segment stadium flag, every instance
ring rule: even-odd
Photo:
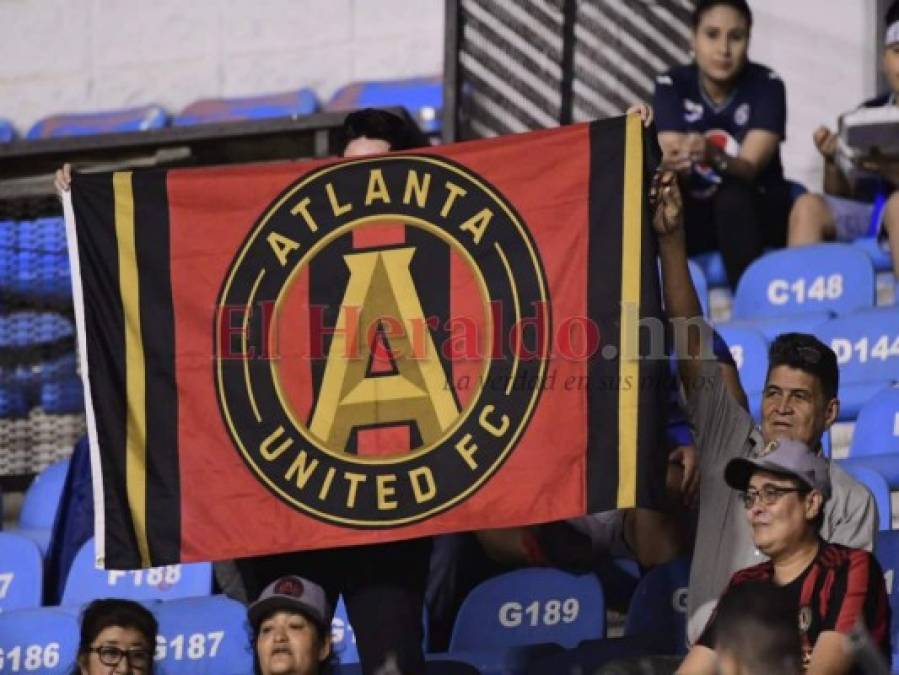
[[[85,382],[94,489],[98,565],[129,568],[403,539],[436,533],[537,523],[658,501],[666,460],[659,441],[666,392],[656,255],[644,196],[651,168],[639,118],[630,116],[526,134],[359,159],[74,175],[67,215],[80,353]]]

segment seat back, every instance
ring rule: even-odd
[[[642,578],[632,598],[625,625],[625,636],[652,635],[656,636],[663,635],[671,636],[671,649],[678,653],[686,653],[686,619],[690,564],[689,558],[680,558],[668,563],[655,567]]]
[[[899,311],[893,308],[857,312],[850,315],[837,317],[825,323],[817,332],[818,337],[835,351],[840,369],[841,382],[899,381]]]
[[[319,102],[314,92],[308,88],[303,88],[296,91],[249,97],[208,99],[198,100],[188,105],[173,120],[174,126],[186,126],[198,124],[309,115],[317,111],[319,107]]]
[[[247,621],[246,608],[240,603],[221,595],[212,596],[172,600],[156,603],[154,611],[159,623],[159,631],[155,656],[157,668],[166,675],[242,675],[253,671],[253,655],[251,643],[251,630]]]
[[[877,471],[869,467],[856,465],[848,461],[839,465],[854,478],[866,486],[874,498],[878,512],[878,530],[891,530],[891,504],[890,489],[886,479]]]
[[[875,277],[872,263],[865,253],[847,244],[821,244],[812,246],[778,250],[764,255],[756,260],[748,267],[739,281],[734,300],[733,311],[734,318],[774,317],[807,312],[828,310],[838,314],[875,306]]]
[[[425,133],[438,133],[442,127],[443,85],[441,76],[434,76],[392,80],[355,82],[341,88],[332,97],[326,106],[326,110],[350,110],[359,108],[401,106],[406,109]]]
[[[94,564],[95,556],[94,538],[83,545],[76,555],[67,577],[61,600],[61,605],[81,605],[97,598],[114,597],[136,600],[166,600],[209,595],[212,585],[212,566],[209,562],[173,565],[126,571],[97,569]]]
[[[19,527],[33,529],[48,529],[52,528],[58,508],[69,465],[69,459],[64,459],[52,464],[39,473],[26,491],[19,517]]]
[[[0,613],[0,672],[6,673],[35,672],[44,675],[70,675],[73,671],[77,654],[80,629],[76,615],[56,608],[34,608]]]
[[[875,549],[875,555],[883,571],[886,590],[889,597],[890,606],[893,617],[899,616],[899,591],[895,577],[899,569],[899,530],[880,531],[877,537]],[[895,646],[899,643],[899,621],[893,620],[891,624],[891,640],[894,651],[898,648]]]
[[[862,408],[856,422],[849,454],[850,457],[895,453],[899,462],[899,386],[892,386],[882,390]]]
[[[451,637],[449,651],[546,643],[553,643],[572,648],[583,640],[603,637],[605,632],[605,610],[602,588],[594,575],[575,575],[551,568],[531,568],[513,571],[488,580],[477,586],[465,599],[456,618]]]
[[[749,396],[763,391],[767,373],[768,353],[768,345],[764,337],[759,331],[747,326],[730,326],[725,324],[715,327],[728,346],[736,364],[742,385]]]
[[[15,130],[11,122],[5,119],[0,119],[0,143],[5,143],[15,139]]]
[[[37,607],[41,606],[43,583],[43,561],[39,548],[32,540],[14,533],[0,532],[0,613],[11,610]]]
[[[28,140],[125,132],[142,131],[164,127],[169,117],[161,107],[153,105],[132,108],[90,113],[75,113],[54,115],[43,119],[34,124],[26,135]]]
[[[346,607],[342,594],[338,600],[332,619],[331,626],[332,648],[338,659],[339,663],[359,663],[359,657],[355,633],[349,621]]]

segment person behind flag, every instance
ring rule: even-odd
[[[831,494],[831,473],[828,460],[810,451],[804,443],[794,440],[773,441],[754,457],[735,457],[728,462],[723,472],[725,481],[741,501],[755,544],[770,559],[734,573],[727,594],[747,583],[758,581],[773,582],[795,617],[790,630],[798,630],[802,652],[802,668],[810,673],[844,674],[852,671],[853,659],[849,635],[861,626],[868,632],[886,660],[890,659],[890,609],[881,568],[870,552],[829,542],[821,538],[820,531],[824,518],[824,506]],[[733,635],[732,609],[720,603],[697,643],[693,646],[678,671],[682,675],[714,675]],[[760,643],[755,649],[762,650],[768,646]],[[772,674],[778,670],[758,671]]]
[[[87,605],[82,614],[81,629],[77,660],[73,675],[153,675],[153,662],[158,626],[156,619],[150,611],[135,601],[120,599],[97,599]]]
[[[787,219],[790,206],[790,188],[784,178],[779,145],[785,139],[786,100],[784,84],[770,68],[747,60],[753,16],[746,0],[699,0],[693,14],[692,46],[695,57],[692,63],[678,66],[657,77],[653,103],[660,146],[671,165],[688,179],[689,189],[686,196],[687,246],[690,255],[720,249],[731,288],[735,287],[745,268],[768,247],[781,247],[785,244]]]
[[[342,593],[355,634],[363,673],[373,673],[393,656],[401,673],[424,673],[423,634],[423,611],[425,590],[432,544],[431,538],[419,538],[395,542],[290,553],[242,559],[235,561],[248,597],[255,597],[260,589],[287,575],[299,574],[323,587],[332,608]],[[427,145],[427,140],[418,129],[392,113],[369,108],[350,113],[343,124],[344,148],[342,157],[355,157],[408,149]]]
[[[824,194],[805,193],[797,199],[790,213],[788,246],[798,246],[812,244],[827,240],[847,241],[866,236],[876,236],[882,245],[888,244],[891,254],[894,274],[899,277],[899,157],[864,158],[858,166],[838,163],[838,135],[824,126],[820,126],[813,134],[814,143],[824,160]],[[894,0],[885,17],[886,31],[882,61],[882,70],[891,90],[861,104],[860,109],[895,109],[899,104],[899,0]]]
[[[330,671],[333,658],[329,619],[331,612],[323,589],[309,580],[294,576],[286,576],[272,582],[248,608],[248,619],[253,632],[254,672],[258,675],[322,675]]]
[[[711,358],[711,328],[704,321],[687,264],[683,206],[675,172],[668,170],[658,173],[650,197],[658,203],[652,218],[661,261],[664,302],[674,330],[676,356],[687,399],[687,412],[693,427],[699,456],[700,484],[700,507],[688,597],[688,637],[693,643],[707,622],[718,597],[735,571],[763,561],[763,554],[756,549],[744,520],[741,500],[719,480],[722,469],[731,459],[759,456],[771,441],[785,438],[800,441],[820,456],[822,435],[836,419],[839,408],[837,360],[834,351],[811,335],[792,333],[779,335],[771,345],[762,403],[761,423],[757,428],[750,414],[729,395],[722,381],[717,361]],[[870,492],[836,464],[828,463],[832,495],[825,505],[821,536],[829,542],[872,551],[878,523],[876,506]]]

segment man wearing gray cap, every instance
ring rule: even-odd
[[[741,502],[756,545],[770,560],[739,571],[731,577],[729,589],[749,582],[772,582],[794,608],[802,647],[803,664],[808,673],[848,674],[854,665],[848,635],[862,625],[888,663],[890,656],[890,611],[882,572],[876,560],[869,552],[823,541],[820,537],[825,505],[832,491],[829,463],[798,440],[771,441],[755,457],[731,459],[726,466],[723,476]],[[718,672],[716,652],[728,636],[720,635],[717,614],[713,616],[678,671],[685,675],[712,675]]]
[[[330,618],[331,614],[324,590],[317,584],[297,576],[285,576],[276,580],[264,589],[257,600],[248,607],[248,617],[253,633],[255,672],[259,675],[323,675],[331,655]]]
[[[653,188],[653,199],[659,204],[652,216],[661,263],[665,306],[672,324],[680,376],[686,393],[688,417],[694,430],[700,470],[700,507],[688,596],[688,638],[691,643],[698,638],[733,572],[764,561],[764,551],[757,550],[745,521],[741,500],[720,479],[729,460],[758,458],[772,440],[791,439],[801,442],[819,454],[821,437],[838,416],[839,402],[837,397],[839,373],[834,351],[811,335],[793,333],[777,336],[770,349],[760,425],[756,427],[751,415],[730,396],[721,379],[719,366],[712,356],[711,328],[704,322],[687,263],[680,192],[673,172],[660,173]],[[869,491],[835,464],[827,463],[832,495],[824,507],[821,535],[824,540],[855,548],[872,550],[878,523],[876,507]]]

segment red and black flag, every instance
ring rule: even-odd
[[[95,483],[98,555],[105,567],[132,567],[235,557],[408,538],[443,532],[530,524],[656,501],[665,458],[658,450],[667,360],[645,356],[661,325],[655,250],[646,215],[644,141],[640,121],[634,116],[509,137],[357,159],[216,168],[136,171],[74,176],[68,220]]]

